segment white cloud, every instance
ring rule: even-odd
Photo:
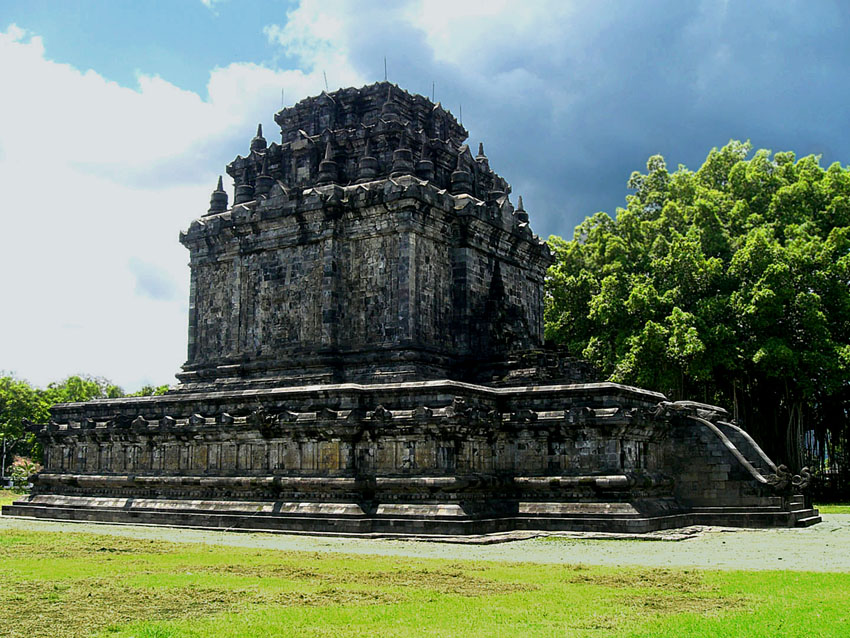
[[[303,0],[297,8],[287,13],[287,21],[283,26],[272,24],[265,26],[264,32],[270,42],[279,45],[285,54],[298,61],[298,66],[317,79],[322,79],[322,85],[315,87],[307,94],[314,94],[324,89],[323,73],[327,75],[329,89],[365,84],[364,77],[351,65],[349,39],[352,34],[350,16],[358,7],[352,3],[338,0]]]
[[[418,0],[408,5],[406,19],[422,31],[436,59],[453,64],[469,66],[479,71],[491,65],[494,49],[510,50],[523,49],[543,42],[554,52],[569,45],[570,19],[574,12],[574,3],[563,0],[538,0],[518,6],[515,0]]]
[[[276,71],[256,64],[234,63],[211,71],[206,97],[179,88],[161,77],[140,75],[134,88],[123,87],[95,73],[50,60],[42,39],[13,25],[0,34],[0,85],[11,99],[0,100],[0,179],[3,185],[2,230],[0,234],[0,296],[4,310],[0,315],[0,367],[42,385],[78,371],[107,377],[131,390],[146,382],[169,383],[185,359],[188,287],[187,253],[177,240],[177,233],[205,211],[217,175],[238,151],[244,153],[258,121],[266,124],[267,138],[275,139],[272,115],[280,106],[280,88],[285,87],[289,101],[317,92],[322,83],[321,71]],[[350,71],[346,81],[360,81]]]

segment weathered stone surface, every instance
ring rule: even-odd
[[[412,96],[387,82],[310,99],[278,114],[282,144],[254,144],[249,157],[236,159],[227,169],[236,181],[237,205],[228,211],[213,207],[210,214],[194,222],[180,240],[190,249],[191,271],[189,358],[180,377],[186,389],[212,380],[271,379],[276,385],[352,381],[401,381],[436,378],[490,381],[509,372],[503,367],[508,353],[541,349],[543,336],[542,295],[544,274],[551,260],[547,246],[528,229],[527,216],[516,216],[506,181],[492,171],[483,154],[474,159],[463,142],[467,134],[450,114],[419,96]],[[449,173],[463,166],[475,186],[467,194],[451,192]],[[238,195],[266,174],[277,183],[264,195]],[[576,365],[561,372],[574,380],[586,380],[587,367]],[[433,175],[426,180],[416,176],[414,167],[424,161],[433,164]],[[358,179],[360,162],[369,157],[370,180]]]
[[[465,145],[466,131],[440,106],[385,83],[318,96],[277,114],[282,143],[268,144],[259,128],[248,153],[227,166],[237,185],[232,208],[219,182],[207,213],[180,236],[190,253],[191,279],[188,358],[177,387],[165,395],[54,406],[49,425],[30,425],[44,448],[44,471],[34,478],[33,495],[3,510],[18,515],[260,529],[357,533],[476,534],[521,529],[643,531],[689,524],[776,525],[810,524],[819,518],[795,492],[807,481],[775,466],[721,408],[692,402],[671,403],[658,393],[595,380],[591,367],[543,344],[543,281],[550,258],[547,247],[531,232],[521,200],[516,211],[508,198],[510,186],[490,168],[482,146],[474,158]]]

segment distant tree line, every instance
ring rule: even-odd
[[[794,153],[760,150],[751,155],[751,144],[733,141],[721,149],[713,149],[697,172],[681,166],[671,174],[661,156],[650,157],[645,174],[634,172],[627,185],[633,192],[613,217],[601,211],[578,226],[571,241],[549,238],[556,260],[548,275],[545,316],[547,336],[590,360],[610,380],[652,388],[674,399],[694,399],[722,405],[776,458],[795,469],[807,464],[847,497],[850,461],[850,169],[834,164],[824,170],[815,155],[796,160]]]
[[[137,392],[128,394],[124,392],[122,388],[103,378],[87,376],[71,376],[60,382],[51,383],[45,388],[38,388],[12,375],[0,376],[0,451],[5,440],[6,455],[2,461],[7,469],[15,455],[39,460],[40,451],[34,437],[26,432],[22,425],[22,420],[26,419],[34,423],[47,423],[50,417],[49,408],[56,403],[87,401],[95,399],[159,395],[164,394],[168,389],[168,385],[156,386],[145,386]]]

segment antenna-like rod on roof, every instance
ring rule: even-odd
[[[459,112],[459,117],[460,123],[462,126],[463,121],[462,102],[460,105]]]
[[[323,75],[325,87],[325,90],[328,91],[328,84],[326,72],[323,69]]]
[[[436,101],[435,100],[435,83],[436,82],[432,81],[432,102]]]
[[[283,87],[281,90],[281,107],[284,107],[285,105],[285,90]]]
[[[384,80],[386,83],[387,79],[387,59],[385,55],[384,57]]]

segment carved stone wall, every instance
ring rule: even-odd
[[[599,529],[611,531],[639,531],[704,522],[718,524],[785,525],[818,520],[796,497],[786,499],[768,482],[755,480],[735,455],[736,448],[716,425],[695,418],[718,413],[712,406],[667,404],[659,394],[609,383],[496,388],[449,381],[261,389],[206,393],[190,392],[157,397],[70,404],[54,407],[54,422],[35,428],[45,450],[45,470],[36,477],[33,497],[10,508],[11,513],[69,518],[97,516],[99,520],[128,520],[250,528],[364,532],[483,533],[515,529]]]
[[[182,379],[187,383],[205,373],[224,376],[228,366],[240,366],[239,375],[248,378],[273,373],[285,380],[287,369],[298,383],[311,374],[323,381],[365,380],[376,377],[399,381],[432,378],[471,378],[465,363],[483,358],[503,359],[508,352],[542,346],[542,288],[549,257],[544,245],[514,223],[508,202],[489,205],[465,196],[459,199],[409,175],[387,184],[319,187],[295,199],[279,195],[194,222],[181,241],[190,248],[192,273],[189,359]]]

